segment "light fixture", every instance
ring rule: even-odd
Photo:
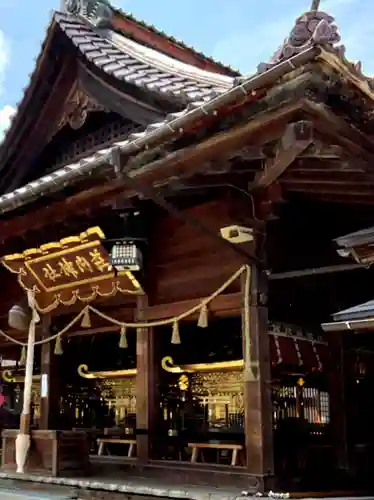
[[[139,271],[142,269],[143,261],[142,253],[136,243],[141,240],[137,238],[132,239],[130,238],[120,238],[113,240],[106,240],[107,243],[110,244],[109,259],[112,266],[118,271]]]
[[[303,387],[303,386],[305,383],[305,381],[303,377],[301,377],[297,380],[297,384],[301,387]]]
[[[31,313],[29,308],[26,302],[26,300],[22,300],[21,302],[12,306],[8,313],[8,323],[11,329],[15,329],[20,331],[24,331],[28,330],[31,317]]]
[[[249,228],[247,227],[235,225],[225,226],[220,229],[220,233],[222,238],[234,244],[240,244],[247,243],[253,241],[253,228]]]

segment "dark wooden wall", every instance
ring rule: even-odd
[[[211,294],[229,278],[243,263],[233,250],[227,248],[202,231],[189,223],[166,214],[154,225],[150,246],[150,255],[148,272],[152,278],[149,288],[151,305],[204,297]],[[188,216],[198,219],[212,230],[219,232],[220,228],[235,223],[232,217],[230,203],[226,200],[217,200],[184,210]],[[240,286],[239,281],[230,288],[230,292],[239,291]]]

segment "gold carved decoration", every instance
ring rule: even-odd
[[[244,374],[243,370],[244,364],[243,360],[238,360],[222,362],[191,364],[178,366],[174,365],[173,357],[167,356],[161,360],[161,365],[164,370],[170,373],[177,374],[181,374],[178,380],[178,386],[180,390],[185,391],[190,387],[193,394],[200,399],[201,403],[208,406],[209,412],[213,412],[216,418],[223,418],[226,411],[232,411],[239,412],[243,411],[243,390]],[[189,378],[186,373],[191,373]],[[209,418],[213,418],[211,414]]]
[[[129,414],[136,413],[136,369],[121,370],[113,371],[103,371],[89,372],[87,365],[83,364],[78,367],[78,374],[82,377],[86,379],[96,380],[96,385],[100,390],[101,396],[108,406],[114,413],[116,426],[125,420]]]
[[[26,291],[34,291],[36,306],[41,312],[49,312],[61,304],[69,306],[78,301],[88,303],[100,296],[105,297],[113,296],[118,292],[125,294],[139,294],[143,293],[141,286],[132,273],[128,271],[115,273],[109,261],[108,254],[100,242],[106,237],[99,227],[94,227],[76,236],[72,236],[62,239],[58,242],[53,242],[42,245],[38,248],[32,248],[20,253],[4,256],[1,260],[2,264],[13,273],[17,274],[19,283]]]
[[[179,378],[178,382],[178,386],[181,391],[187,391],[189,387],[189,380],[187,375],[182,374]]]
[[[5,383],[24,383],[24,376],[18,375],[13,375],[13,372],[10,370],[6,370],[2,372],[2,378]],[[34,375],[33,377],[33,381],[40,381],[40,375]]]
[[[108,112],[108,110],[101,105],[84,91],[76,84],[73,88],[65,102],[64,106],[63,113],[58,123],[57,130],[59,130],[66,125],[69,125],[72,129],[77,130],[83,126],[89,114],[90,113],[100,111]]]
[[[129,414],[136,414],[136,381],[134,375],[133,377],[121,378],[114,378],[98,380],[97,384],[100,389],[101,395],[110,409],[114,412],[115,421],[116,425],[126,422]],[[130,434],[134,431],[131,429],[127,428],[124,433]],[[114,372],[108,372],[112,374]]]
[[[199,394],[204,394],[208,395],[213,393],[221,395],[243,393],[243,371],[238,371],[222,372],[218,371],[206,373],[202,372],[193,374],[191,379],[191,383],[194,393]]]
[[[226,361],[224,362],[207,363],[191,364],[179,366],[175,365],[173,360],[171,356],[166,356],[161,360],[161,365],[164,370],[170,373],[188,373],[201,372],[230,371],[239,371],[243,369],[244,364],[243,360]]]
[[[137,371],[135,367],[135,369],[120,370],[110,371],[100,371],[88,372],[88,366],[82,363],[78,368],[78,374],[82,377],[88,379],[96,379],[119,378],[123,378],[132,377],[136,376]]]

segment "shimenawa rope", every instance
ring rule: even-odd
[[[59,339],[64,334],[76,323],[82,318],[82,326],[89,327],[89,311],[90,311],[109,322],[118,326],[121,328],[121,334],[120,347],[127,347],[127,342],[125,336],[125,328],[148,328],[160,326],[173,325],[173,330],[172,343],[180,343],[178,327],[178,322],[190,316],[200,310],[200,316],[198,324],[201,327],[207,327],[207,319],[208,305],[237,279],[245,272],[246,273],[245,292],[245,303],[248,304],[249,298],[249,289],[251,270],[249,266],[245,265],[239,269],[220,287],[215,292],[195,306],[181,314],[167,319],[149,322],[122,322],[100,311],[91,305],[87,305],[61,330],[48,338],[37,341],[33,345],[41,345]],[[243,327],[247,342],[250,342],[249,327],[249,311],[245,311],[243,318]],[[26,348],[27,343],[18,340],[10,336],[0,329],[0,334],[9,341]],[[248,345],[248,353],[250,353],[250,345]]]

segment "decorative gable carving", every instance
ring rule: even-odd
[[[82,17],[89,21],[93,26],[100,27],[108,26],[111,24],[111,20],[113,16],[113,10],[108,0],[63,0],[63,10],[70,14]]]
[[[65,102],[63,113],[58,123],[56,132],[66,125],[69,125],[72,129],[77,130],[83,126],[89,113],[93,112],[102,111],[108,112],[108,110],[102,106],[94,99],[76,85],[71,92]]]

